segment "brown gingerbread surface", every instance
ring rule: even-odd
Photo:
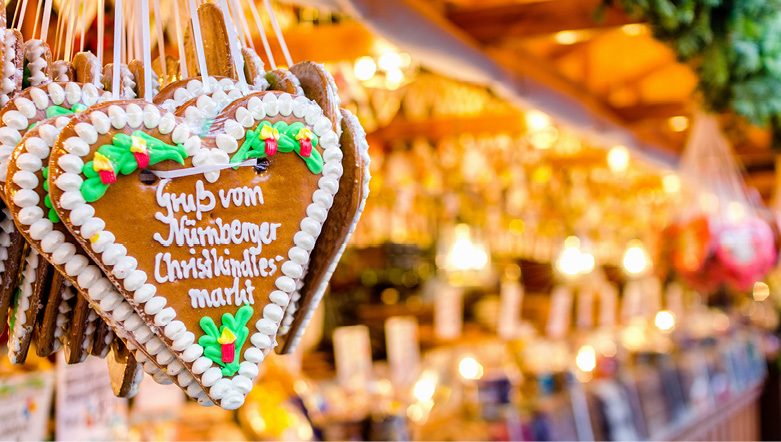
[[[211,183],[201,174],[145,183],[140,180],[140,169],[117,177],[117,181],[109,186],[104,196],[92,203],[96,216],[105,221],[105,227],[137,262],[137,269],[148,274],[147,283],[156,286],[156,294],[166,296],[167,305],[174,308],[176,315],[198,339],[205,334],[200,325],[202,318],[209,317],[219,326],[225,313],[236,314],[240,304],[251,304],[254,311],[247,324],[252,335],[255,322],[262,317],[263,307],[269,303],[269,294],[276,289],[275,282],[294,242],[293,237],[298,231],[322,175],[311,172],[296,153],[278,153],[268,158],[268,168],[259,174],[252,166],[221,170],[218,181]],[[215,229],[222,233],[230,223],[232,230],[245,224],[256,226],[262,240],[257,254],[249,255],[257,243],[241,241],[237,244],[178,245],[174,231],[185,224],[191,229]],[[216,150],[214,136],[222,131],[226,120],[235,118],[236,109],[254,96],[262,97],[264,93],[257,93],[236,101],[216,121],[201,146]],[[214,202],[214,208],[199,214],[184,212],[178,203],[178,210],[164,201],[183,195],[186,200],[201,197]],[[122,282],[112,275],[112,267],[104,264],[88,247],[84,247],[147,322],[153,325],[153,320],[125,289]],[[133,129],[126,127],[119,130],[113,128],[90,146],[89,159],[101,145],[109,144],[116,133],[132,134]],[[146,168],[153,170],[171,170],[192,167],[192,158],[187,157],[182,167],[173,161],[165,161]],[[90,121],[87,115],[78,115],[60,134],[61,141],[75,135],[74,124]],[[198,277],[185,277],[181,269],[194,263],[201,269],[210,269]],[[138,129],[167,144],[172,144],[171,134],[163,135],[142,125]],[[279,116],[267,118],[269,123],[298,121],[292,115],[288,117]],[[263,204],[245,203],[253,192],[262,193]],[[57,147],[49,164],[55,165],[65,151]],[[63,192],[52,187],[52,199],[57,207]],[[81,238],[78,226],[67,225],[84,246],[87,240]],[[158,219],[168,214],[171,209],[173,224],[168,224]],[[55,182],[61,172],[53,168],[49,182]],[[93,110],[106,110],[109,105],[98,105]],[[240,353],[252,344],[247,338]],[[246,136],[237,142],[240,147]]]

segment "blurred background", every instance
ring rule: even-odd
[[[87,401],[62,393],[90,388],[78,369],[44,360],[0,368],[0,411],[25,418],[0,420],[0,434],[38,419],[43,436],[59,439],[200,440],[775,440],[781,438],[778,329],[781,300],[775,134],[781,49],[774,39],[781,8],[776,2],[649,2],[570,0],[304,0],[271,2],[292,61],[322,61],[336,80],[343,106],[358,115],[369,137],[372,179],[366,209],[313,320],[295,354],[267,358],[246,405],[234,413],[187,402],[179,389],[145,380],[138,396],[129,401],[108,397]],[[276,65],[285,66],[284,54],[266,15],[262,17]],[[165,53],[178,58],[173,18],[162,24]],[[83,36],[87,50],[95,46],[96,29],[88,29]],[[262,37],[255,31],[251,37],[260,50]],[[9,18],[18,2],[6,2]],[[161,1],[163,16],[174,10]]]

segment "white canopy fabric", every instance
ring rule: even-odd
[[[678,159],[666,149],[639,139],[632,131],[621,124],[604,104],[578,93],[574,85],[566,81],[561,81],[554,85],[547,84],[528,75],[522,75],[503,66],[474,44],[469,37],[425,4],[411,0],[293,0],[291,3],[306,4],[343,12],[361,21],[375,33],[407,52],[429,70],[454,79],[487,86],[499,96],[522,109],[539,109],[548,114],[558,123],[564,125],[592,144],[607,148],[617,145],[624,145],[633,150],[636,156],[663,167],[672,167]],[[534,72],[535,68],[531,67],[525,71]]]

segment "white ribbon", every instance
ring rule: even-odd
[[[148,169],[147,170],[162,179],[170,179],[194,175],[236,167],[240,167],[253,166],[257,164],[257,159],[250,159],[238,164],[213,164],[195,167],[165,171],[161,171]]]

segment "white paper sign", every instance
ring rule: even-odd
[[[388,361],[390,366],[390,376],[394,384],[403,385],[407,385],[416,379],[419,371],[420,353],[418,334],[418,323],[415,317],[407,316],[405,317],[392,317],[387,320],[385,324],[385,329]]]
[[[90,357],[83,363],[76,365],[66,365],[63,352],[58,352],[56,379],[56,389],[57,393],[55,414],[56,426],[56,440],[61,441],[77,440],[81,441],[120,440],[127,438],[127,400],[115,397],[112,390],[106,361],[96,358]]]
[[[452,340],[457,338],[461,335],[463,322],[462,290],[447,284],[442,284],[435,295],[434,310],[435,334],[437,338],[445,340]]]
[[[571,312],[573,301],[573,296],[570,288],[563,286],[556,286],[551,295],[551,304],[546,329],[547,336],[554,339],[559,339],[565,337],[569,329],[571,318]]]
[[[524,290],[519,281],[511,280],[506,280],[501,283],[500,307],[497,330],[499,337],[503,339],[511,339],[515,337],[519,328]]]
[[[26,441],[31,440],[44,440],[49,438],[47,429],[54,384],[54,374],[53,370],[0,377],[0,440]]]
[[[364,389],[372,374],[372,361],[369,331],[368,327],[361,325],[355,326],[339,327],[334,330],[333,336],[337,378],[342,385],[349,389]]]

